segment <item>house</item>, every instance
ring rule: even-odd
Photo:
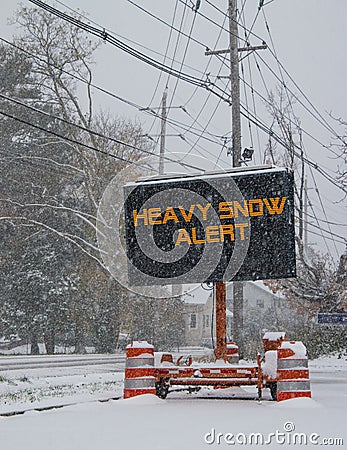
[[[244,308],[259,308],[260,311],[266,308],[274,308],[284,306],[283,304],[285,300],[284,296],[280,293],[275,294],[271,291],[269,287],[264,284],[261,280],[251,282],[244,282]],[[232,293],[231,296],[232,299]]]
[[[184,294],[182,297],[184,304],[185,340],[187,345],[196,346],[201,346],[201,345],[212,348],[215,340],[214,288],[203,285],[196,285],[192,290]],[[227,335],[231,335],[232,315],[231,310],[227,309]]]
[[[214,347],[215,337],[214,289],[205,285],[196,285],[189,291],[182,295],[184,306],[185,339],[186,345]],[[257,281],[253,282],[244,282],[244,311],[252,311],[253,315],[258,309],[257,319],[270,308],[279,311],[283,314],[283,309],[286,309],[285,300],[282,295],[278,293],[274,294],[262,281]],[[227,284],[227,339],[232,340],[232,307],[233,301],[232,288],[232,284]]]

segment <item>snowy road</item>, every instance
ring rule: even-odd
[[[71,374],[71,368],[77,368],[85,367],[90,368],[90,371],[95,372],[106,371],[110,370],[117,371],[123,371],[125,362],[125,354],[118,354],[114,355],[55,355],[49,356],[45,355],[29,356],[0,356],[0,374],[16,371],[26,372],[30,374],[37,369],[47,369],[50,375],[54,369],[59,369],[56,371],[60,374],[64,373],[64,368],[66,373],[67,374]]]
[[[332,448],[342,448],[347,442],[346,417],[347,393],[347,359],[325,358],[310,363],[312,399],[295,399],[279,403],[270,401],[267,393],[263,401],[197,398],[202,394],[177,393],[169,395],[165,401],[152,396],[144,396],[132,399],[112,401],[102,403],[92,400],[122,395],[122,373],[118,372],[42,377],[33,377],[28,380],[8,379],[7,390],[18,390],[20,383],[38,392],[46,385],[52,387],[64,384],[68,388],[59,395],[37,395],[33,402],[24,397],[13,398],[9,405],[1,404],[1,411],[18,408],[57,403],[79,403],[65,408],[42,412],[32,411],[20,416],[0,417],[0,424],[2,448],[9,450],[96,450],[114,450],[189,450],[213,448],[255,448],[259,447],[276,448],[317,448],[317,445]],[[255,394],[251,388],[222,390],[216,395],[254,398]],[[258,445],[251,443],[252,433],[257,433]],[[217,393],[209,391],[205,395]],[[2,382],[0,387],[7,384]]]

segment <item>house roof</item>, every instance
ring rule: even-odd
[[[196,285],[187,285],[183,290],[186,292],[182,296],[183,302],[187,304],[197,304],[204,305],[212,293],[212,289],[207,289],[202,287],[200,283]],[[265,292],[275,297],[280,298],[285,297],[279,292],[273,293],[269,287],[264,284],[262,280],[256,280],[258,281],[248,282],[248,283]]]
[[[284,295],[280,292],[279,291],[275,293],[267,286],[264,284],[262,280],[255,280],[257,281],[249,282],[250,283],[275,297],[280,298],[284,298]]]
[[[182,297],[183,302],[187,304],[206,304],[207,301],[212,292],[212,290],[208,290],[205,288],[203,288],[200,284],[195,286],[191,286],[191,290],[185,293]]]

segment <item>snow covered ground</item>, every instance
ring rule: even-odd
[[[347,396],[347,358],[329,357],[310,362],[312,399],[296,399],[278,403],[270,401],[267,393],[261,403],[254,400],[255,392],[252,388],[242,389],[234,388],[211,392],[206,390],[197,394],[173,393],[165,401],[149,395],[126,400],[97,401],[122,394],[122,372],[91,373],[92,368],[81,368],[79,373],[74,372],[70,375],[39,373],[39,369],[29,375],[1,372],[0,395],[2,412],[52,404],[78,403],[67,407],[40,412],[34,411],[11,417],[0,417],[1,448],[8,450],[82,450],[109,449],[132,450],[143,449],[174,450],[216,448],[255,448],[259,447],[278,448],[315,448],[319,445],[343,449],[341,438],[347,444],[346,412]],[[26,397],[23,391],[35,393],[32,398]]]

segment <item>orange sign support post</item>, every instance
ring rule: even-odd
[[[215,355],[217,360],[220,359],[227,361],[226,333],[226,286],[225,282],[216,282],[216,342]]]

